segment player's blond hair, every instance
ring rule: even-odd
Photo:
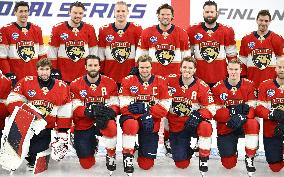
[[[196,61],[193,57],[187,56],[188,57],[184,57],[181,62],[180,65],[181,68],[182,66],[182,65],[185,61],[188,62],[192,62],[195,68],[197,67],[197,65]]]
[[[117,3],[116,1],[115,7],[118,5],[123,5],[127,7],[127,11],[129,11],[127,3],[124,1],[118,1]]]
[[[148,55],[140,55],[142,56],[138,57],[137,64],[139,67],[139,63],[142,62],[150,62],[151,66],[152,64],[152,58]]]

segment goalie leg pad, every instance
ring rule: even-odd
[[[237,153],[237,150],[238,136],[237,136],[233,133],[229,133],[231,134],[222,135],[218,135],[217,140],[217,146],[221,157],[228,157],[233,155]]]
[[[283,160],[282,145],[283,143],[281,139],[276,137],[263,137],[264,148],[265,152],[266,160],[268,163],[268,164],[272,164],[276,163],[284,161]]]
[[[48,165],[50,158],[50,149],[47,149],[46,151],[38,153],[36,157],[36,159],[34,167],[33,173],[36,174],[46,171],[48,169]]]
[[[159,138],[158,133],[148,133],[141,131],[138,135],[138,144],[139,142],[138,156],[146,157],[148,158],[155,159],[157,154],[158,142]]]
[[[190,149],[190,137],[186,130],[181,132],[175,133],[170,132],[170,142],[172,150],[172,156],[174,161],[179,161],[189,159],[191,158],[189,153]]]
[[[74,147],[79,158],[85,158],[83,157],[93,156],[97,147],[95,128],[93,127],[87,130],[75,130],[74,133]]]
[[[89,157],[79,158],[79,161],[82,168],[86,169],[90,169],[91,167],[95,165],[96,161],[94,156],[87,156]]]

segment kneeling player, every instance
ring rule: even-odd
[[[106,165],[111,174],[116,168],[115,158],[117,129],[115,118],[119,111],[119,102],[117,92],[117,84],[110,78],[99,74],[100,66],[100,58],[94,55],[90,55],[86,57],[85,66],[87,74],[73,81],[70,86],[72,97],[73,111],[73,117],[75,126],[74,137],[74,145],[81,165],[85,170],[90,168],[96,163],[94,155],[98,144],[96,139],[96,135],[102,135],[105,142],[107,152],[106,159]]]
[[[227,69],[229,77],[223,81],[219,81],[212,89],[217,110],[214,118],[217,122],[217,144],[221,159],[222,164],[225,168],[230,169],[236,166],[237,160],[237,148],[238,138],[244,136],[245,140],[245,150],[246,154],[245,159],[246,168],[249,175],[251,176],[256,170],[254,166],[254,158],[258,145],[259,124],[255,118],[254,112],[255,102],[256,104],[255,90],[253,82],[249,80],[240,78],[241,68],[240,62],[235,59],[228,61]]]

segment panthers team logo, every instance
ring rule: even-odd
[[[173,60],[175,57],[175,48],[176,50],[175,46],[167,44],[160,44],[162,45],[157,45],[156,48],[155,56],[159,63],[165,66],[169,65]]]
[[[255,66],[261,70],[263,70],[268,67],[271,61],[272,57],[272,50],[270,49],[254,49],[252,52],[252,60]]]
[[[96,105],[100,104],[105,105],[105,99],[103,97],[99,96],[95,97],[86,97],[84,101],[84,105],[86,105],[88,107],[92,105]]]
[[[33,41],[20,41],[16,43],[16,49],[19,57],[26,62],[28,62],[33,58],[35,54],[34,43]]]
[[[116,43],[112,43],[110,47],[111,48],[111,52],[112,56],[117,62],[122,63],[124,62],[129,58],[131,50],[131,44],[128,42],[114,42]]]
[[[192,110],[192,104],[191,100],[186,98],[180,97],[174,97],[172,102],[171,111],[173,113],[181,117],[184,116],[189,116]]]
[[[218,56],[220,51],[220,44],[217,42],[211,41],[207,41],[205,42],[201,42],[199,45],[200,53],[203,59],[205,60],[209,63],[213,62]]]
[[[42,116],[43,114],[43,118],[47,118],[45,117],[48,116],[52,111],[54,107],[54,104],[45,100],[34,100],[31,102],[41,113]]]
[[[84,45],[85,45],[84,41],[67,41],[65,44],[65,50],[68,57],[75,62],[76,62],[81,59],[84,55],[86,51],[85,50]]]

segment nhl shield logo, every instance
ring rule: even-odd
[[[33,58],[35,54],[34,43],[33,41],[20,41],[16,43],[16,49],[18,54],[20,58],[26,62],[28,62]]]
[[[255,66],[261,70],[262,70],[268,67],[271,61],[272,57],[272,50],[270,49],[256,49],[252,51],[252,60]]]
[[[131,49],[131,44],[128,42],[114,42],[116,43],[112,43],[110,47],[111,48],[111,52],[112,56],[117,62],[122,63],[127,60],[130,55]]]
[[[203,59],[207,61],[209,63],[210,63],[216,59],[218,57],[220,49],[220,44],[217,42],[211,41],[207,41],[205,42],[201,42],[199,45],[200,53]]]
[[[175,57],[175,46],[166,44],[156,45],[156,50],[155,55],[159,63],[165,66],[170,64],[173,60]]]
[[[81,59],[84,55],[85,54],[85,50],[84,45],[85,45],[84,41],[67,41],[65,44],[65,50],[68,57],[75,62],[76,62]]]

